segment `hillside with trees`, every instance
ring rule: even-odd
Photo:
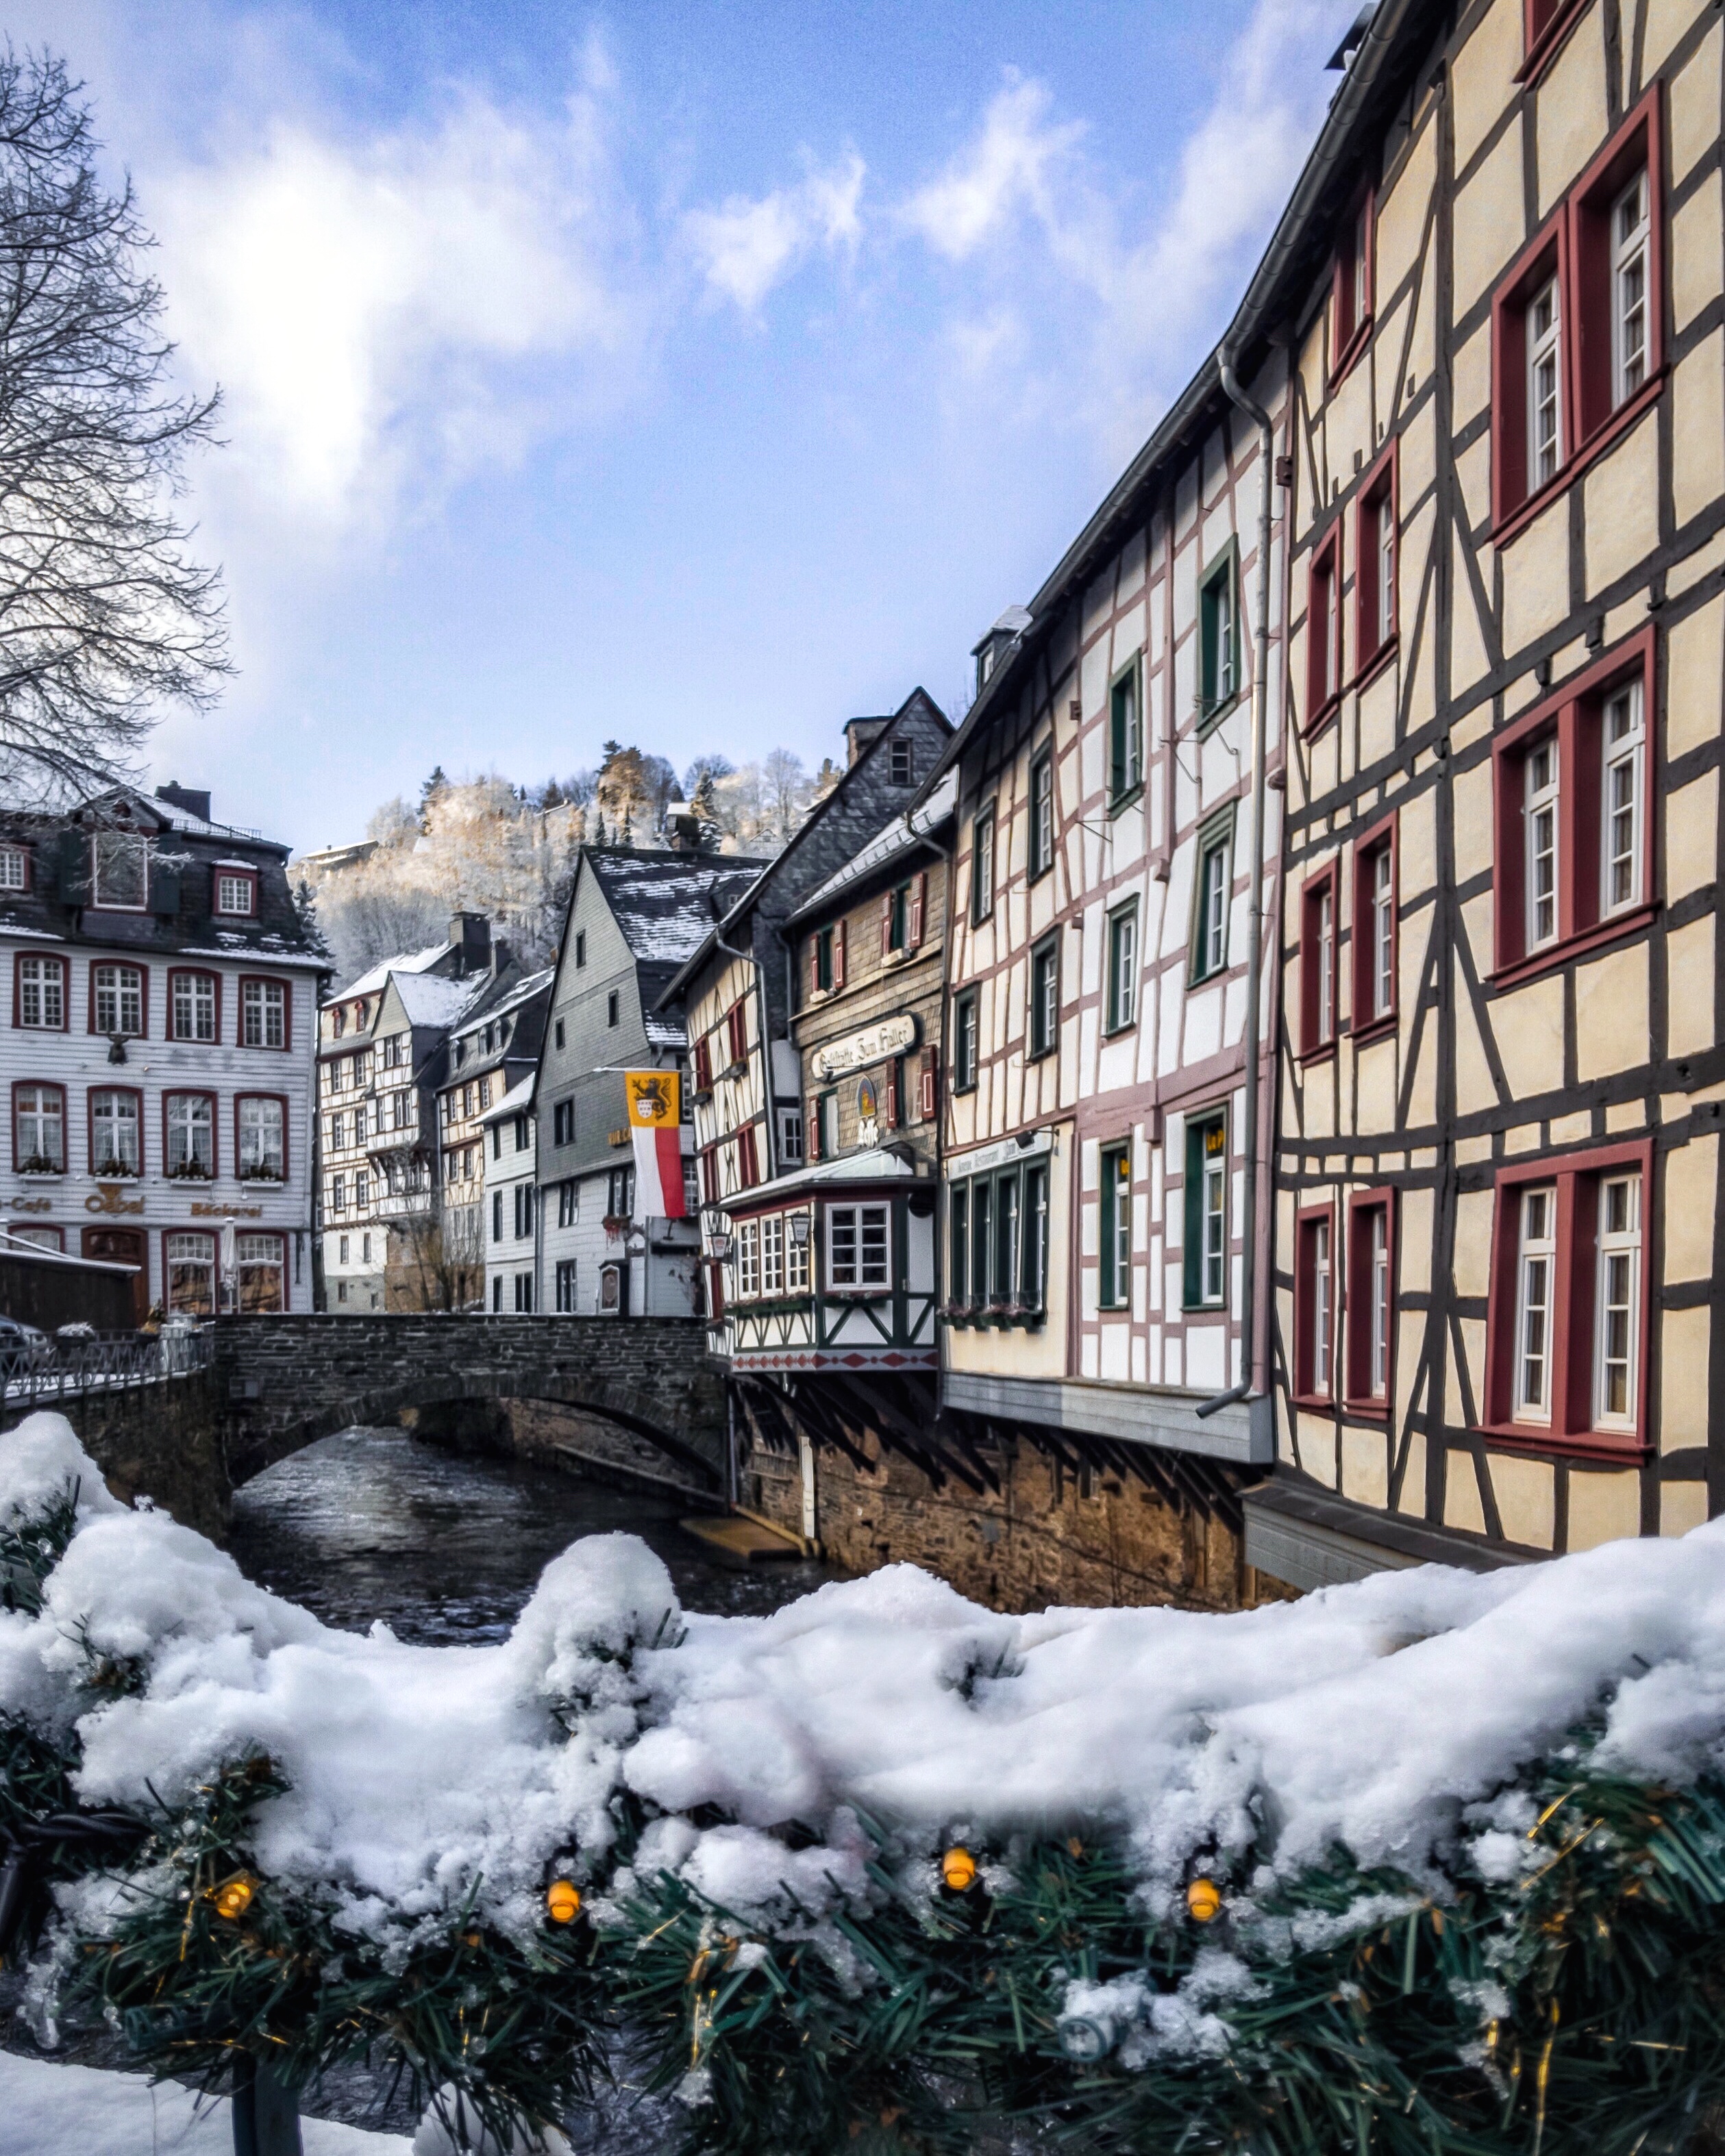
[[[337,963],[338,984],[356,978],[385,957],[442,942],[452,911],[482,912],[528,965],[548,962],[561,928],[579,848],[584,843],[655,850],[670,845],[672,815],[704,851],[770,856],[780,851],[840,775],[830,759],[811,777],[795,755],[781,748],[741,767],[715,754],[697,757],[680,778],[667,759],[614,741],[605,742],[600,766],[528,788],[495,774],[456,780],[435,768],[415,803],[398,796],[373,812],[363,840],[297,860],[290,870]]]

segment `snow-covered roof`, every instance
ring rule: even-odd
[[[915,1163],[898,1152],[882,1147],[865,1148],[737,1193],[720,1204],[725,1211],[754,1212],[784,1199],[853,1184],[922,1180],[932,1185],[932,1178],[920,1177]]]
[[[548,988],[554,978],[554,969],[547,967],[518,981],[497,1002],[489,1004],[465,1014],[461,1030],[464,1034],[510,1014]]]
[[[394,976],[394,988],[410,1026],[453,1027],[488,985],[491,976],[483,974],[454,979],[428,973],[405,973]]]
[[[529,1073],[506,1092],[492,1108],[478,1119],[482,1125],[488,1125],[525,1111],[529,1108],[534,1087],[536,1073]]]
[[[929,844],[929,834],[954,812],[956,804],[957,774],[949,771],[921,806],[896,819],[816,890],[789,918],[793,924],[826,908],[833,899],[903,855]]]
[[[446,942],[415,952],[400,954],[379,963],[358,979],[342,988],[332,1000],[342,1001],[379,992],[385,987],[391,974],[417,974],[446,954],[451,947]]]
[[[737,857],[588,849],[586,858],[630,949],[640,963],[678,968],[695,954],[713,927],[715,917],[731,908],[767,864]]]

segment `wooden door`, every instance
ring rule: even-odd
[[[111,1227],[85,1227],[82,1232],[82,1255],[87,1259],[136,1266],[132,1286],[133,1322],[141,1327],[147,1316],[150,1302],[146,1237],[142,1230]]]

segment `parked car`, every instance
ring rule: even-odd
[[[46,1365],[53,1360],[54,1347],[48,1336],[35,1327],[13,1319],[0,1317],[0,1380],[10,1381]]]

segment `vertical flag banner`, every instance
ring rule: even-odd
[[[636,1217],[682,1218],[686,1214],[680,1135],[680,1079],[675,1071],[626,1071],[626,1090],[636,1175]]]

